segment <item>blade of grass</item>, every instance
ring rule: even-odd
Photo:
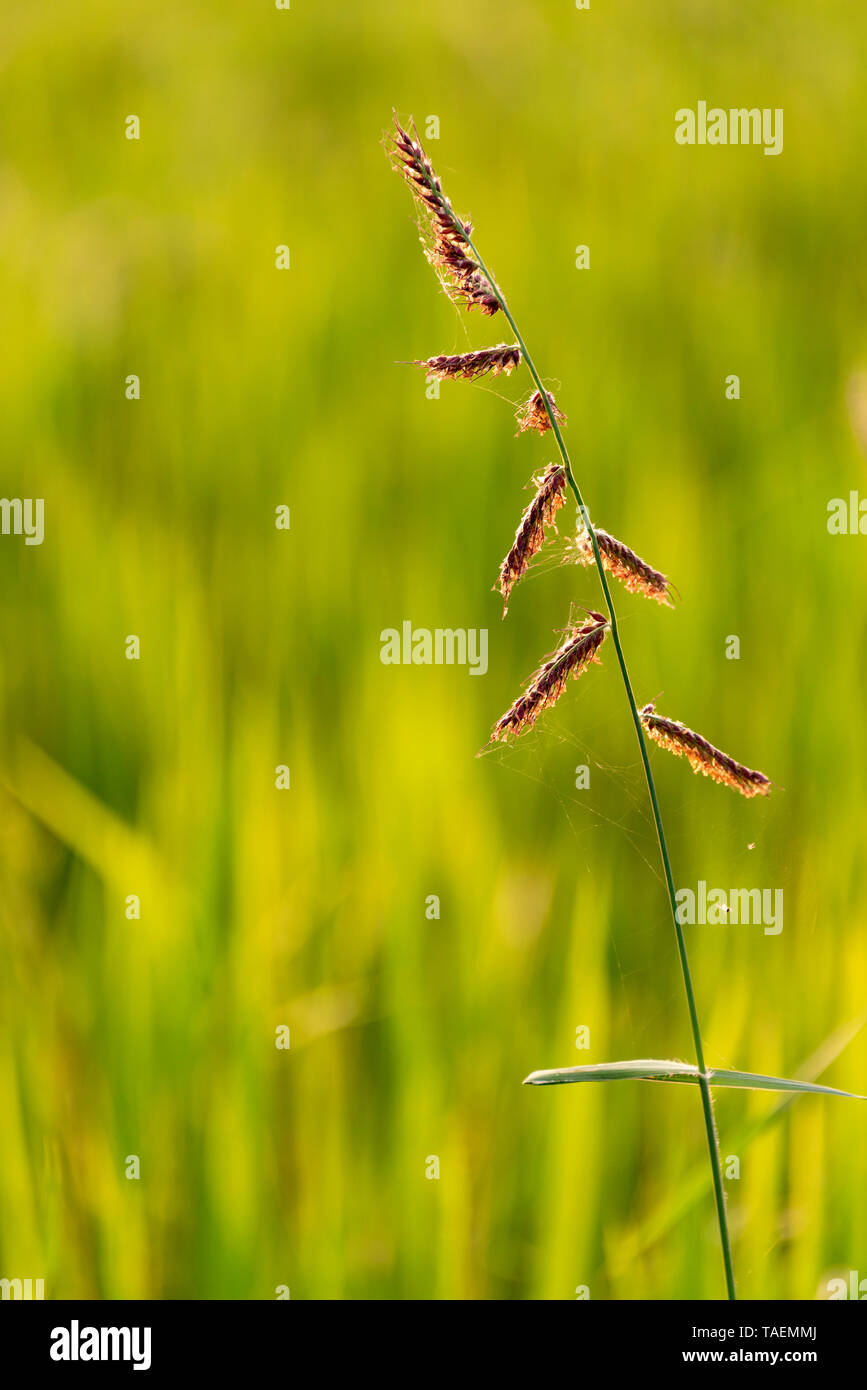
[[[692,1064],[665,1060],[642,1059],[638,1060],[576,1066],[567,1068],[535,1071],[526,1078],[523,1085],[552,1085],[585,1082],[642,1079],[647,1080],[697,1083],[699,1076],[698,1069]]]
[[[810,1092],[866,1100],[867,1097],[846,1091],[795,1079],[786,1079],[745,1072],[711,1070],[708,1075],[711,1085],[742,1089],[759,1090],[778,1092]]]
[[[526,1078],[523,1085],[551,1085],[601,1081],[630,1080],[637,1079],[664,1082],[699,1084],[706,1082],[712,1086],[778,1092],[815,1093],[865,1100],[866,1096],[797,1079],[786,1079],[748,1072],[712,1069],[703,1076],[694,1065],[671,1060],[636,1059],[627,1061],[584,1065],[566,1068],[535,1071]]]

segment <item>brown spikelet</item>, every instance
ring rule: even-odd
[[[490,743],[516,737],[533,725],[542,711],[554,705],[562,694],[570,676],[578,677],[589,664],[597,659],[596,654],[604,638],[608,624],[603,615],[591,611],[585,624],[574,629],[556,652],[544,662],[531,678],[525,691],[496,723],[491,734]]]
[[[516,413],[516,418],[518,422],[518,435],[530,429],[535,429],[541,434],[551,429],[551,422],[541,394],[537,389],[526,402],[521,405]],[[566,424],[566,417],[555,404],[553,396],[546,392],[548,402],[557,421],[562,424]]]
[[[598,547],[604,568],[625,585],[630,592],[638,592],[662,604],[673,607],[669,583],[665,575],[654,569],[623,543],[599,528],[594,528]],[[580,564],[589,565],[594,563],[594,554],[589,532],[583,526],[572,547]]]
[[[772,783],[763,773],[749,769],[716,748],[702,737],[679,722],[657,715],[652,701],[640,711],[641,722],[651,738],[660,746],[677,755],[686,757],[695,773],[699,772],[717,782],[728,786],[749,798],[758,795],[768,795]]]
[[[473,226],[470,220],[463,221],[454,211],[422,146],[415,125],[411,136],[395,118],[395,133],[387,147],[394,167],[406,180],[422,212],[419,228],[426,257],[437,273],[445,291],[453,301],[465,304],[468,309],[479,307],[484,315],[493,315],[501,307],[490,282],[480,268],[469,242]]]
[[[497,376],[503,373],[509,375],[521,362],[521,352],[518,345],[500,344],[494,347],[451,356],[443,355],[415,361],[410,364],[424,369],[428,376],[440,379],[461,378],[472,380],[488,373]]]
[[[531,560],[541,547],[545,538],[545,526],[550,524],[556,532],[555,513],[564,505],[566,475],[563,466],[550,463],[544,473],[532,478],[536,488],[535,495],[524,511],[512,547],[502,563],[497,582],[493,587],[504,599],[503,618],[507,614],[509,597],[514,586],[527,570]]]

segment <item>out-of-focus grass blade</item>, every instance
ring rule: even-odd
[[[16,743],[14,768],[10,775],[0,770],[0,785],[30,813],[45,825],[53,835],[93,868],[105,881],[124,894],[131,882],[155,882],[166,884],[169,878],[169,869],[143,834],[126,823],[38,746],[24,737]]]
[[[708,1074],[710,1082],[714,1086],[781,1092],[793,1091],[826,1094],[858,1099],[867,1099],[867,1097],[839,1089],[804,1081],[779,1078],[746,1072],[711,1069]]]
[[[551,1085],[584,1082],[635,1079],[681,1082],[685,1081],[696,1082],[699,1074],[696,1065],[672,1060],[640,1059],[636,1060],[586,1065],[533,1072],[524,1081],[524,1085]]]

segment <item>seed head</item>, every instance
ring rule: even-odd
[[[443,355],[415,361],[411,364],[424,369],[429,377],[474,379],[488,373],[497,376],[503,373],[508,375],[520,364],[521,352],[518,345],[499,344],[495,347],[449,356]]]
[[[503,618],[507,614],[509,597],[514,586],[527,570],[533,556],[540,550],[545,538],[545,526],[550,525],[556,531],[555,513],[564,505],[566,475],[563,466],[551,463],[543,473],[532,478],[536,488],[535,495],[524,511],[512,547],[502,563],[494,590],[500,592],[504,599]]]
[[[668,579],[660,572],[655,570],[626,545],[602,530],[594,528],[596,539],[604,569],[621,581],[630,592],[638,592],[662,604],[673,607]],[[585,565],[593,564],[595,559],[590,534],[583,526],[572,545],[578,563]]]
[[[699,772],[717,782],[728,786],[748,798],[758,795],[768,795],[772,783],[763,773],[749,769],[715,747],[702,737],[679,722],[657,715],[652,701],[641,710],[640,717],[643,726],[651,738],[660,746],[677,755],[686,757],[695,773]]]
[[[516,413],[519,428],[516,434],[520,434],[530,429],[535,429],[541,434],[551,429],[551,422],[541,394],[537,389],[526,402],[521,405]],[[558,409],[551,394],[546,392],[547,399],[556,420],[562,424],[566,424],[566,416]]]
[[[387,146],[394,168],[405,178],[421,211],[419,230],[426,258],[436,271],[446,293],[453,301],[465,304],[468,310],[478,306],[485,315],[493,315],[501,307],[490,282],[481,269],[469,241],[472,230],[472,220],[464,221],[455,213],[423,148],[414,124],[412,135],[402,128],[395,116],[395,132]]]
[[[608,625],[603,615],[591,611],[585,624],[574,629],[556,652],[544,662],[531,678],[525,691],[496,723],[492,731],[490,743],[515,737],[533,725],[542,711],[554,705],[564,692],[569,676],[578,677],[589,664],[597,660],[596,654],[604,638]]]

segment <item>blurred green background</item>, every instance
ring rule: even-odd
[[[724,1290],[699,1100],[691,1088],[642,1085],[522,1090],[530,1069],[598,1060],[691,1055],[688,1021],[637,750],[612,650],[517,747],[476,760],[476,751],[578,604],[599,605],[593,573],[548,563],[516,589],[505,625],[491,587],[537,470],[554,456],[547,438],[515,436],[511,407],[529,394],[526,374],[426,394],[423,375],[395,362],[499,342],[508,328],[450,306],[420,254],[408,192],[389,170],[379,142],[392,110],[441,123],[429,150],[457,209],[467,215],[569,424],[567,436],[593,517],[670,575],[682,596],[674,613],[617,590],[622,635],[637,693],[775,779],[770,799],[748,803],[652,750],[678,884],[784,889],[785,930],[769,937],[757,926],[686,928],[709,1064],[791,1075],[807,1061],[826,1084],[867,1090],[867,913],[864,906],[865,539],[827,534],[827,502],[866,487],[864,423],[865,10],[852,0],[699,3],[443,0],[429,7],[391,2],[83,3],[70,9],[35,0],[2,17],[3,495],[45,498],[45,543],[1,536],[0,1277],[45,1277],[48,1298],[297,1298],[575,1298],[718,1297]],[[860,1102],[723,1092],[717,1106],[722,1152],[741,1161],[728,1189],[740,1293],[753,1298],[817,1298],[833,1273],[867,1270],[867,1140]],[[674,111],[698,103],[785,109],[784,152],[675,145]],[[380,630],[402,624],[490,629],[490,672],[381,664]],[[127,375],[141,377],[141,400],[125,399]],[[576,245],[590,246],[590,270],[575,269]],[[276,790],[277,765],[291,767],[291,790]],[[291,507],[291,530],[275,529],[277,506]]]

